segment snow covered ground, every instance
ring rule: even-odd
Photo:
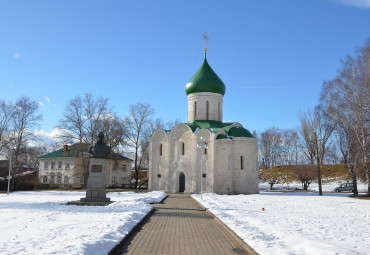
[[[127,235],[127,234],[152,208],[149,203],[161,201],[167,194],[161,192],[139,193],[130,192],[114,193],[107,193],[111,200],[116,202],[104,207],[63,205],[67,202],[79,200],[81,197],[85,197],[85,192],[51,191],[43,191],[41,192],[16,192],[9,195],[0,194],[0,254],[87,254],[91,255],[106,254]]]
[[[258,252],[263,254],[370,254],[370,201],[349,198],[349,193],[326,193],[321,197],[315,192],[267,192],[262,190],[260,194],[230,196],[226,195],[204,194],[202,200],[199,195],[192,195]],[[163,199],[166,194],[162,192],[136,193],[131,192],[107,193],[112,200],[117,202],[105,207],[67,206],[63,203],[77,200],[85,196],[85,192],[50,191],[40,192],[16,192],[9,195],[0,194],[0,254],[107,254],[151,209],[150,202],[158,202]],[[331,191],[338,183],[323,185],[323,191]],[[289,188],[300,188],[300,184],[290,184]],[[261,184],[260,188],[269,188],[268,184]],[[285,189],[283,185],[276,185],[277,189]],[[313,184],[309,187],[316,191],[317,187]],[[367,185],[361,184],[364,189]]]
[[[263,192],[259,194],[251,195],[239,195],[233,196],[227,195],[203,194],[203,199],[198,195],[192,195],[194,197],[260,254],[334,254],[370,254],[370,201],[350,198],[348,193],[326,193],[322,196],[312,192]]]

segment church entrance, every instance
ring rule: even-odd
[[[184,173],[180,173],[179,178],[179,192],[184,192],[185,190],[185,175]]]

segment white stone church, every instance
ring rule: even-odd
[[[222,81],[212,69],[208,63],[205,55],[203,64],[186,85],[185,91],[188,99],[188,123],[176,125],[172,130],[156,130],[151,138],[149,173],[149,190],[162,190],[166,192],[178,192],[191,193],[212,192],[220,194],[251,194],[258,193],[258,165],[257,156],[258,152],[256,140],[250,132],[239,123],[223,123],[223,99],[226,89]]]

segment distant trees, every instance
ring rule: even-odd
[[[262,155],[264,165],[268,168],[279,165],[285,165],[298,164],[300,156],[300,146],[299,137],[297,131],[293,129],[279,129],[275,127],[264,130],[259,136],[257,134],[254,136],[258,138],[258,144],[261,157]]]
[[[265,164],[267,168],[269,168],[277,165],[282,151],[282,141],[283,143],[282,133],[280,129],[273,127],[266,130],[260,134],[259,139],[259,143],[258,143],[260,148],[261,154],[264,160],[264,164]]]
[[[38,113],[39,108],[39,104],[28,97],[22,96],[14,103],[7,103],[1,99],[0,104],[0,152],[10,154],[12,157],[12,187],[14,190],[14,177],[19,173],[21,166],[20,157],[26,153],[28,144],[34,137],[31,131],[33,129],[37,126],[42,119],[42,115]],[[28,156],[22,158],[24,164]]]

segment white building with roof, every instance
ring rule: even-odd
[[[251,194],[258,193],[258,155],[257,142],[253,135],[238,122],[230,123],[223,122],[223,98],[226,91],[225,85],[209,65],[205,56],[203,64],[188,82],[185,89],[188,101],[188,123],[179,124],[170,130],[158,130],[151,136],[149,172],[149,190],[162,190],[166,192],[181,192],[190,193],[213,192],[221,194]]]
[[[51,188],[84,188],[88,171],[88,164],[90,156],[88,152],[89,144],[81,144],[77,143],[70,146],[64,145],[63,149],[57,150],[39,157],[39,182]],[[106,188],[129,188],[131,184],[131,166],[132,160],[120,154],[112,152],[107,158],[106,184]]]

